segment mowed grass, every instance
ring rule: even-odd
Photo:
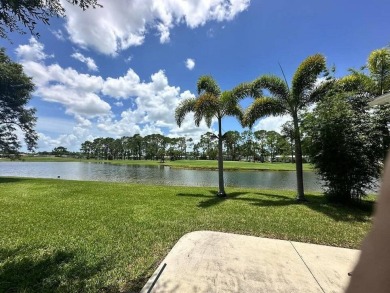
[[[281,163],[277,162],[271,163],[267,162],[263,163],[256,162],[234,161],[224,161],[224,170],[255,170],[286,171],[296,171],[295,164],[291,163]],[[179,161],[166,162],[166,164],[173,167],[182,168],[195,168],[214,169],[218,168],[216,160],[177,160]],[[313,167],[309,164],[302,164],[305,171],[313,170]]]
[[[111,161],[103,161],[111,164],[132,165],[162,165],[169,166],[173,168],[198,169],[217,170],[218,166],[217,160],[179,160],[173,161],[167,160],[162,163],[160,161],[146,160],[115,160]],[[264,163],[257,162],[235,161],[224,161],[224,170],[240,170],[279,171],[296,171],[295,164],[289,163],[281,163],[277,162],[271,163],[268,162]],[[313,171],[312,165],[306,163],[302,165],[304,171]]]
[[[141,165],[156,166],[163,165],[170,166],[174,168],[199,169],[209,169],[216,170],[218,166],[217,160],[179,160],[173,161],[167,160],[162,163],[157,160],[99,160],[91,159],[91,160],[62,157],[39,157],[28,156],[20,158],[25,161],[38,162],[102,162],[121,165]],[[271,163],[267,162],[263,163],[258,162],[232,161],[224,161],[224,170],[251,170],[268,171],[266,170],[275,171],[295,171],[295,164],[291,163],[281,163],[277,162]],[[306,163],[302,165],[304,171],[313,171],[313,165]]]
[[[18,159],[13,160],[14,161],[18,161],[35,162],[78,162],[83,161],[83,160],[70,157],[64,157],[44,156],[23,156]],[[8,161],[13,161],[7,158],[6,158],[2,158],[1,157],[0,162],[5,161],[10,162]]]
[[[215,198],[216,188],[151,186],[117,183],[89,182],[42,179],[0,178],[1,191],[0,196],[0,292],[138,292],[162,260],[178,240],[186,233],[199,230],[211,230],[353,248],[358,248],[370,227],[373,201],[365,203],[363,209],[352,209],[329,204],[319,195],[308,194],[309,203],[297,204],[294,199],[295,191],[228,188],[228,199]]]

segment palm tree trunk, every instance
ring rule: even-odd
[[[302,154],[301,141],[299,126],[298,117],[296,110],[293,114],[294,131],[295,145],[295,160],[296,166],[297,188],[297,201],[306,201],[306,199],[304,195],[303,176]]]
[[[223,162],[222,143],[222,139],[223,141],[222,134],[222,125],[221,127],[222,118],[218,118],[218,143],[218,168],[219,186],[219,190],[217,195],[221,197],[226,197],[226,194],[224,188],[223,168]]]

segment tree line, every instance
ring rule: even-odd
[[[172,138],[159,134],[153,134],[142,137],[139,133],[132,136],[125,136],[115,139],[110,137],[102,138],[97,138],[91,141],[86,141],[81,144],[80,153],[82,157],[87,159],[108,160],[161,160],[196,159],[213,160],[217,159],[218,153],[218,145],[215,134],[211,132],[207,132],[200,136],[199,141],[195,143],[193,138],[179,137]],[[225,160],[240,160],[262,162],[268,161],[272,162],[277,161],[294,162],[293,140],[291,136],[291,123],[285,123],[281,134],[275,131],[258,130],[258,131],[246,130],[242,132],[234,131],[227,131],[224,135],[224,139],[223,156]],[[57,155],[65,148],[62,147],[53,148],[52,154]]]

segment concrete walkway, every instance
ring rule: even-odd
[[[348,273],[352,271],[360,252],[355,250],[303,243],[224,233],[218,232],[200,231],[186,234],[179,240],[141,291],[143,293],[148,292],[155,281],[152,292],[248,292],[343,292],[349,281]]]

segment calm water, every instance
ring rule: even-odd
[[[57,178],[59,175],[61,179],[72,180],[103,181],[126,182],[131,182],[145,184],[174,185],[185,186],[217,186],[218,182],[218,176],[217,171],[175,169],[164,166],[124,166],[105,164],[73,162],[0,162],[0,176],[32,177],[41,178]],[[266,171],[224,171],[225,186],[264,188],[296,189],[296,177],[295,172],[291,171],[276,172]],[[316,191],[321,191],[321,185],[317,177],[314,172],[304,172],[304,180],[305,190]]]

